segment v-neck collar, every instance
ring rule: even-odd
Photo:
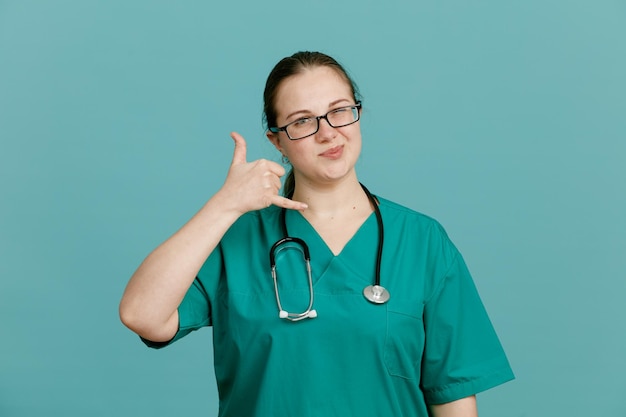
[[[346,243],[339,254],[335,255],[316,230],[300,212],[293,210],[287,210],[285,219],[289,236],[302,238],[309,247],[311,255],[311,265],[315,282],[319,279],[333,262],[339,261],[353,270],[357,274],[368,280],[375,275],[375,263],[378,240],[378,227],[375,212],[370,214]]]

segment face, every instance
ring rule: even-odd
[[[319,123],[319,131],[314,135],[298,140],[290,140],[284,132],[274,133],[268,132],[268,138],[281,153],[287,157],[293,166],[296,183],[307,182],[311,184],[329,184],[350,176],[356,176],[354,168],[361,150],[360,122],[337,128],[330,127],[326,120],[322,119]],[[328,67],[316,67],[290,77],[282,81],[278,88],[275,105],[278,126],[283,126],[300,118],[324,115],[334,109],[355,104],[349,83],[334,70]]]

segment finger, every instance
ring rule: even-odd
[[[279,164],[275,162],[264,159],[260,159],[254,162],[258,168],[264,171],[264,175],[268,175],[266,176],[273,175],[280,177],[285,174],[285,169]]]
[[[271,179],[273,187],[278,191],[282,187],[282,183],[279,177],[277,176],[273,176]]]
[[[282,184],[278,176],[270,174],[266,175],[261,184],[263,188],[268,189],[272,189],[276,191],[277,194],[279,190],[282,186]]]
[[[231,132],[230,136],[234,140],[235,144],[233,159],[231,165],[234,165],[246,163],[246,158],[247,146],[245,140],[241,135],[236,132]]]
[[[264,185],[270,185],[281,184],[281,181],[279,176],[269,171],[267,171],[263,173],[263,178],[262,180]]]
[[[280,196],[276,195],[271,198],[271,204],[278,206],[283,208],[297,210],[303,210],[309,207],[307,204],[302,202],[296,201]]]

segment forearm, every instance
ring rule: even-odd
[[[235,150],[232,163],[224,185],[187,224],[157,248],[147,257],[134,274],[128,284],[120,304],[120,317],[125,325],[145,338],[154,341],[165,341],[171,339],[177,330],[178,322],[177,309],[204,262],[216,247],[228,229],[243,213],[264,208],[272,204],[285,208],[301,210],[307,208],[306,204],[288,199],[278,195],[281,185],[280,176],[285,174],[284,168],[273,162],[265,160],[246,162],[246,144],[244,138],[234,132],[230,135],[235,142]]]
[[[443,404],[430,406],[430,409],[432,417],[478,417],[476,398],[475,396],[471,396],[459,400]]]
[[[154,250],[142,263],[130,279],[120,303],[120,316],[123,323],[141,336],[154,341],[170,340],[178,329],[177,309],[200,269],[207,258],[215,248],[228,229],[241,214],[229,208],[226,202],[219,193],[206,203],[204,207],[178,231]]]

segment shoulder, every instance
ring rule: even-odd
[[[384,226],[385,234],[402,245],[407,245],[410,247],[414,247],[419,250],[426,250],[429,255],[442,262],[446,265],[450,265],[454,261],[458,254],[458,250],[449,237],[445,229],[439,221],[430,216],[399,204],[383,198],[378,197],[380,204],[380,208]]]
[[[421,229],[431,229],[435,232],[444,235],[447,239],[447,234],[444,228],[435,218],[415,210],[383,198],[376,196],[380,203],[381,214],[383,215],[384,221],[393,224],[398,224],[406,227],[410,226],[417,227]]]

